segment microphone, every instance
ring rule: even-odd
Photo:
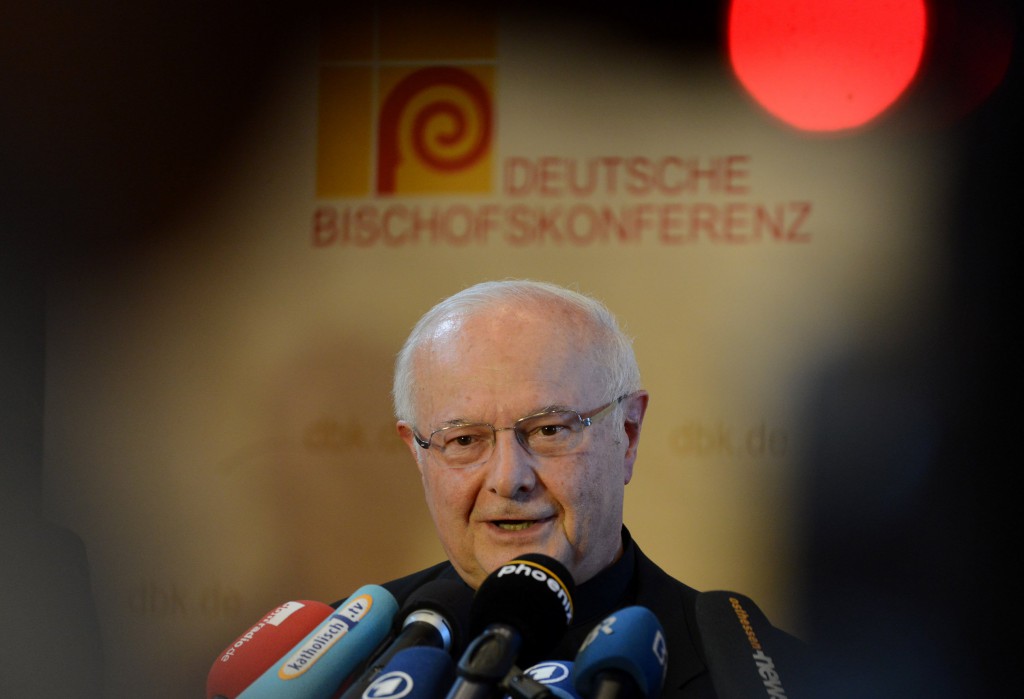
[[[449,689],[455,678],[454,662],[447,652],[439,648],[428,646],[411,646],[396,652],[375,678],[360,695],[360,699],[436,699]]]
[[[206,686],[206,699],[224,698],[233,699],[256,679],[287,650],[296,644],[333,612],[333,608],[322,602],[304,600],[286,602],[267,613],[258,622],[225,648],[214,662],[208,674]]]
[[[390,629],[397,607],[394,597],[385,588],[375,585],[367,585],[360,588],[319,625],[296,645],[284,653],[257,679],[238,695],[238,699],[319,699],[333,697],[346,678],[377,648]]]
[[[573,683],[579,695],[588,699],[651,699],[660,693],[667,669],[667,646],[662,626],[653,613],[644,606],[631,606],[622,609],[607,617],[590,632],[578,652],[573,669]]]
[[[524,674],[549,689],[557,699],[581,699],[572,682],[573,661],[553,660],[540,662],[528,668]]]
[[[448,695],[448,699],[482,699],[498,696],[517,659],[528,665],[550,652],[565,632],[573,616],[574,581],[566,568],[553,558],[540,554],[527,554],[510,561],[493,572],[482,582],[474,598],[470,612],[470,629],[473,639],[461,657],[457,666],[458,678]]]
[[[473,590],[460,581],[439,579],[426,583],[411,594],[395,618],[395,636],[388,646],[344,692],[341,699],[358,699],[394,657],[403,650],[419,646],[430,647],[446,651],[453,656],[461,653],[467,634],[465,623],[473,598]]]
[[[738,699],[755,696],[794,696],[792,692],[799,678],[795,674],[798,668],[797,659],[789,654],[796,650],[797,641],[785,648],[778,642],[781,636],[754,602],[746,596],[730,591],[711,591],[700,593],[696,599],[696,618],[712,683],[720,699]]]

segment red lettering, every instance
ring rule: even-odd
[[[318,207],[314,212],[313,219],[312,240],[314,247],[325,247],[334,242],[338,235],[337,224],[337,210],[332,207]]]
[[[671,165],[676,169],[681,170],[683,166],[683,162],[681,158],[677,157],[668,157],[658,161],[654,175],[657,186],[660,192],[667,195],[676,195],[682,193],[684,185],[677,183],[671,186],[665,173]]]
[[[532,237],[532,230],[530,218],[531,210],[524,206],[513,206],[506,210],[506,218],[510,226],[506,230],[504,238],[510,244],[518,246],[524,245],[529,243]]]
[[[560,208],[555,208],[547,211],[543,210],[538,210],[537,224],[535,230],[535,236],[539,242],[544,242],[544,237],[550,237],[557,243],[562,242],[562,235],[557,226],[557,219],[560,213]]]
[[[504,175],[504,192],[510,196],[519,196],[527,194],[533,188],[535,179],[532,166],[526,158],[520,157],[512,157],[505,160]]]
[[[639,241],[644,230],[652,227],[654,215],[659,208],[649,204],[641,204],[632,208],[630,220],[632,224],[632,229],[631,239],[635,241]]]
[[[557,196],[563,192],[559,186],[561,183],[561,169],[559,166],[562,162],[559,158],[551,157],[543,157],[538,162],[538,180],[537,189],[540,194],[544,196]]]
[[[614,232],[617,237],[620,241],[627,242],[638,241],[638,232],[633,221],[631,215],[633,210],[626,210],[623,215],[617,218],[611,207],[603,207],[601,211],[601,217],[606,235],[606,239],[608,234]]]
[[[378,212],[376,208],[371,206],[363,206],[356,209],[351,232],[351,238],[357,247],[368,247],[374,244],[380,235],[381,230],[378,223]]]
[[[627,178],[626,191],[630,194],[637,196],[643,196],[648,194],[655,188],[657,180],[653,177],[652,172],[653,168],[652,163],[649,159],[642,157],[638,157],[629,159],[626,164],[626,172]]]
[[[752,203],[742,201],[682,203],[642,201],[636,204],[599,206],[582,202],[566,207],[489,204],[451,204],[443,206],[376,205],[370,204],[348,207],[318,206],[311,215],[311,244],[318,249],[336,245],[364,248],[378,245],[393,248],[422,244],[462,246],[488,243],[495,234],[510,246],[545,244],[584,246],[615,243],[642,243],[647,235],[661,245],[674,246],[704,241],[721,244],[747,244],[755,242],[809,243],[813,237],[806,227],[812,211],[812,202]],[[640,186],[637,178],[653,174],[648,184],[657,189],[652,170],[664,168],[648,160],[621,163],[622,169],[613,181],[623,187]],[[592,161],[608,173],[611,161]],[[551,172],[551,160],[544,166]]]
[[[570,196],[581,198],[597,195],[614,195],[624,193],[634,196],[694,194],[701,192],[740,195],[749,193],[750,157],[745,155],[731,155],[723,157],[709,158],[670,156],[658,159],[641,156],[625,158],[618,156],[603,156],[584,160],[551,156],[545,156],[532,160],[522,157],[510,157],[505,160],[503,191],[510,196],[540,195],[545,197]]]
[[[782,240],[784,232],[785,210],[784,205],[780,204],[774,207],[774,218],[770,217],[769,213],[766,206],[760,205],[755,208],[754,229],[755,236],[760,240],[762,231],[767,228],[772,236],[775,240]]]
[[[681,219],[685,208],[679,204],[668,204],[660,208],[660,216],[658,222],[658,238],[660,242],[668,244],[679,244],[691,242],[694,237],[692,230],[689,235],[685,236],[681,233],[675,231],[683,226]]]
[[[787,231],[787,240],[791,242],[805,243],[810,241],[810,234],[800,230],[804,222],[810,214],[812,206],[810,202],[790,202],[790,208],[796,209],[796,218]]]
[[[445,215],[443,229],[445,240],[457,245],[465,245],[471,242],[475,229],[473,224],[474,218],[472,211],[466,205],[450,207]]]
[[[618,185],[617,168],[622,164],[622,158],[618,157],[604,157],[599,160],[604,167],[606,175],[606,182],[605,193],[610,194],[614,194],[618,193]]]
[[[437,207],[430,208],[427,218],[422,215],[422,211],[420,207],[414,207],[412,211],[412,221],[410,234],[418,239],[423,231],[427,231],[430,235],[430,240],[435,240],[439,237],[440,225],[440,216]]]
[[[588,162],[585,168],[581,168],[575,158],[567,161],[568,168],[569,172],[568,177],[568,182],[569,192],[575,196],[579,197],[588,196],[594,193],[597,186],[596,163],[592,160]],[[586,180],[581,183],[581,170],[582,170]]]
[[[709,240],[716,240],[718,237],[717,222],[718,216],[718,210],[714,205],[708,204],[696,204],[690,207],[690,223],[691,235],[698,236],[703,232],[708,236]]]
[[[484,205],[477,211],[476,220],[476,226],[480,242],[486,242],[490,236],[498,227],[498,215],[501,209],[496,205]]]
[[[749,169],[742,166],[749,164],[750,156],[742,156],[734,155],[726,158],[725,173],[725,182],[724,191],[729,194],[745,194],[749,193],[749,186],[744,182],[749,175]]]
[[[688,162],[689,169],[688,176],[692,183],[692,190],[696,192],[699,187],[702,180],[707,182],[707,191],[711,192],[715,192],[717,188],[716,184],[720,185],[721,176],[720,163],[720,159],[713,159],[709,167],[702,168],[698,160],[694,159]]]
[[[725,205],[723,224],[723,236],[727,242],[742,243],[748,242],[749,238],[744,235],[749,228],[748,205],[744,203],[730,203]]]
[[[567,210],[565,228],[569,242],[578,245],[590,244],[603,237],[603,231],[593,209],[586,205],[576,205]]]
[[[390,206],[385,209],[382,216],[382,228],[385,245],[394,246],[401,244],[402,234],[396,232],[393,223],[396,219],[400,219],[404,222],[407,222],[409,217],[407,209],[401,206]],[[408,229],[406,229],[405,236],[409,235]]]

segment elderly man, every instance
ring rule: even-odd
[[[417,464],[429,508],[448,561],[384,585],[402,602],[414,589],[435,578],[459,578],[473,589],[502,564],[524,553],[544,553],[565,564],[577,583],[575,620],[551,658],[573,659],[587,633],[606,615],[628,605],[643,605],[654,611],[665,629],[670,662],[662,697],[714,697],[695,622],[696,591],[667,575],[643,554],[623,525],[623,491],[632,478],[647,404],[632,346],[609,311],[597,301],[559,286],[527,281],[481,283],[452,296],[428,311],[414,328],[397,359],[394,392],[398,431]]]

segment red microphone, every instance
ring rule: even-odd
[[[214,662],[208,675],[206,687],[206,699],[233,699],[257,679],[288,650],[292,648],[305,638],[309,633],[335,611],[331,606],[322,602],[302,600],[287,602],[269,612],[253,626],[226,647]]]

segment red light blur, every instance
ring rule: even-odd
[[[728,22],[728,49],[733,71],[743,86],[766,111],[795,128],[811,131],[835,131],[860,127],[880,115],[905,93],[920,68],[927,32],[927,13],[924,0],[732,0]]]

